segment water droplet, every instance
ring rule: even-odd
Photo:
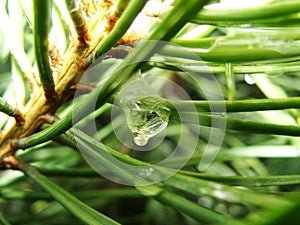
[[[147,144],[150,138],[155,136],[161,132],[167,127],[168,123],[169,113],[170,113],[169,109],[165,108],[157,102],[153,105],[148,105],[139,101],[132,104],[132,107],[127,110],[127,115],[126,117],[128,125],[133,135],[135,143],[140,146],[143,146]]]
[[[145,186],[153,184],[162,181],[163,177],[162,177],[160,172],[154,168],[149,166],[143,166],[138,168],[137,167],[136,173],[134,179],[134,183],[136,187],[141,186]]]
[[[139,171],[138,175],[141,177],[146,178],[150,177],[153,173],[154,172],[154,168],[150,167],[141,167],[143,168],[139,169]]]
[[[129,84],[123,89],[120,92],[118,96],[117,101],[124,111],[128,126],[132,133],[134,142],[139,146],[143,146],[147,144],[150,138],[155,136],[161,132],[167,127],[170,113],[167,102],[162,98],[157,95],[155,90],[143,79],[139,79]]]
[[[260,181],[256,181],[255,184],[256,187],[261,187],[263,183]]]

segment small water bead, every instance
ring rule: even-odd
[[[145,146],[148,142],[150,138],[155,136],[161,132],[167,127],[169,119],[170,111],[170,106],[166,100],[157,95],[157,90],[153,88],[149,84],[151,80],[143,78],[132,81],[132,82],[127,85],[119,92],[117,100],[118,104],[122,109],[124,111],[128,126],[132,133],[134,142],[139,146]]]
[[[156,102],[152,105],[148,103],[147,104],[140,102],[142,101],[132,102],[132,106],[127,111],[127,117],[126,117],[128,125],[134,137],[134,141],[137,145],[142,146],[146,145],[151,137],[155,136],[161,132],[166,128],[168,124],[168,120],[170,112],[168,108],[164,107],[160,101],[157,101]],[[156,97],[157,100],[160,98]]]

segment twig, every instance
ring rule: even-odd
[[[89,40],[90,42],[90,37],[88,31],[88,27],[86,23],[86,21],[83,14],[82,13],[79,3],[77,0],[66,0],[66,4],[67,6],[76,31],[78,40],[80,43],[86,46],[88,46]]]
[[[0,96],[0,111],[10,116],[14,117],[16,121],[19,125],[23,125],[24,123],[24,118],[20,111],[16,108],[14,108],[10,105],[2,98]]]

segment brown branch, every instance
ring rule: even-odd
[[[64,56],[63,64],[61,66],[60,63],[63,61],[59,60],[59,68],[55,82],[55,88],[57,97],[52,99],[47,100],[41,87],[38,88],[30,100],[22,110],[21,114],[24,118],[24,123],[20,127],[16,122],[11,124],[11,126],[5,129],[0,139],[0,168],[6,168],[10,165],[13,165],[13,155],[17,149],[13,145],[14,140],[29,136],[38,130],[44,122],[43,117],[48,114],[54,114],[59,107],[71,97],[72,93],[71,87],[80,81],[81,77],[84,73],[82,73],[90,64],[95,49],[101,39],[105,38],[109,32],[103,32],[107,30],[108,21],[103,20],[99,25],[100,27],[96,30],[102,32],[95,35],[91,36],[91,40],[88,46],[86,42],[87,40],[84,34],[84,44],[83,44],[82,40],[73,40]],[[109,14],[109,9],[105,8],[103,14]],[[55,53],[51,60],[56,60]],[[83,28],[84,32],[82,33],[87,34],[85,28]]]
[[[15,109],[15,111],[13,115],[13,116],[15,119],[17,123],[17,125],[21,126],[24,125],[25,121],[24,117],[20,111],[18,110],[20,109]]]
[[[84,47],[83,48],[81,44],[77,43],[71,46],[66,56],[66,59],[63,66],[63,69],[56,79],[57,98],[50,101],[47,101],[44,96],[42,88],[40,88],[37,94],[29,101],[25,107],[22,112],[25,121],[23,126],[19,126],[15,123],[9,128],[3,131],[2,137],[0,141],[0,164],[3,163],[3,159],[8,156],[14,154],[15,150],[11,148],[11,140],[20,138],[25,137],[35,132],[45,122],[39,119],[48,114],[54,114],[57,109],[68,97],[70,91],[70,87],[74,84],[75,80],[79,80],[82,73],[79,73],[83,70],[89,65],[89,61],[85,62],[83,61],[89,57],[85,53],[90,51]]]
[[[90,37],[88,31],[88,27],[86,21],[82,12],[78,1],[72,0],[68,0],[66,1],[70,14],[70,16],[73,22],[77,35],[78,41],[82,44],[88,46],[89,40],[90,42]]]
[[[23,165],[18,159],[13,156],[8,156],[3,158],[3,164],[1,168],[2,169],[15,169],[23,171],[23,170],[25,171],[26,170]]]

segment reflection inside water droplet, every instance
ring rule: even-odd
[[[244,78],[246,83],[252,85],[256,83],[256,81],[252,78],[250,74],[245,74]]]
[[[169,112],[167,109],[163,109],[155,106],[145,109],[143,108],[143,104],[139,102],[134,103],[132,108],[128,109],[127,114],[127,122],[130,129],[134,137],[134,141],[138,146],[143,146],[147,144],[150,138],[155,136],[166,128],[168,124],[168,116]]]

